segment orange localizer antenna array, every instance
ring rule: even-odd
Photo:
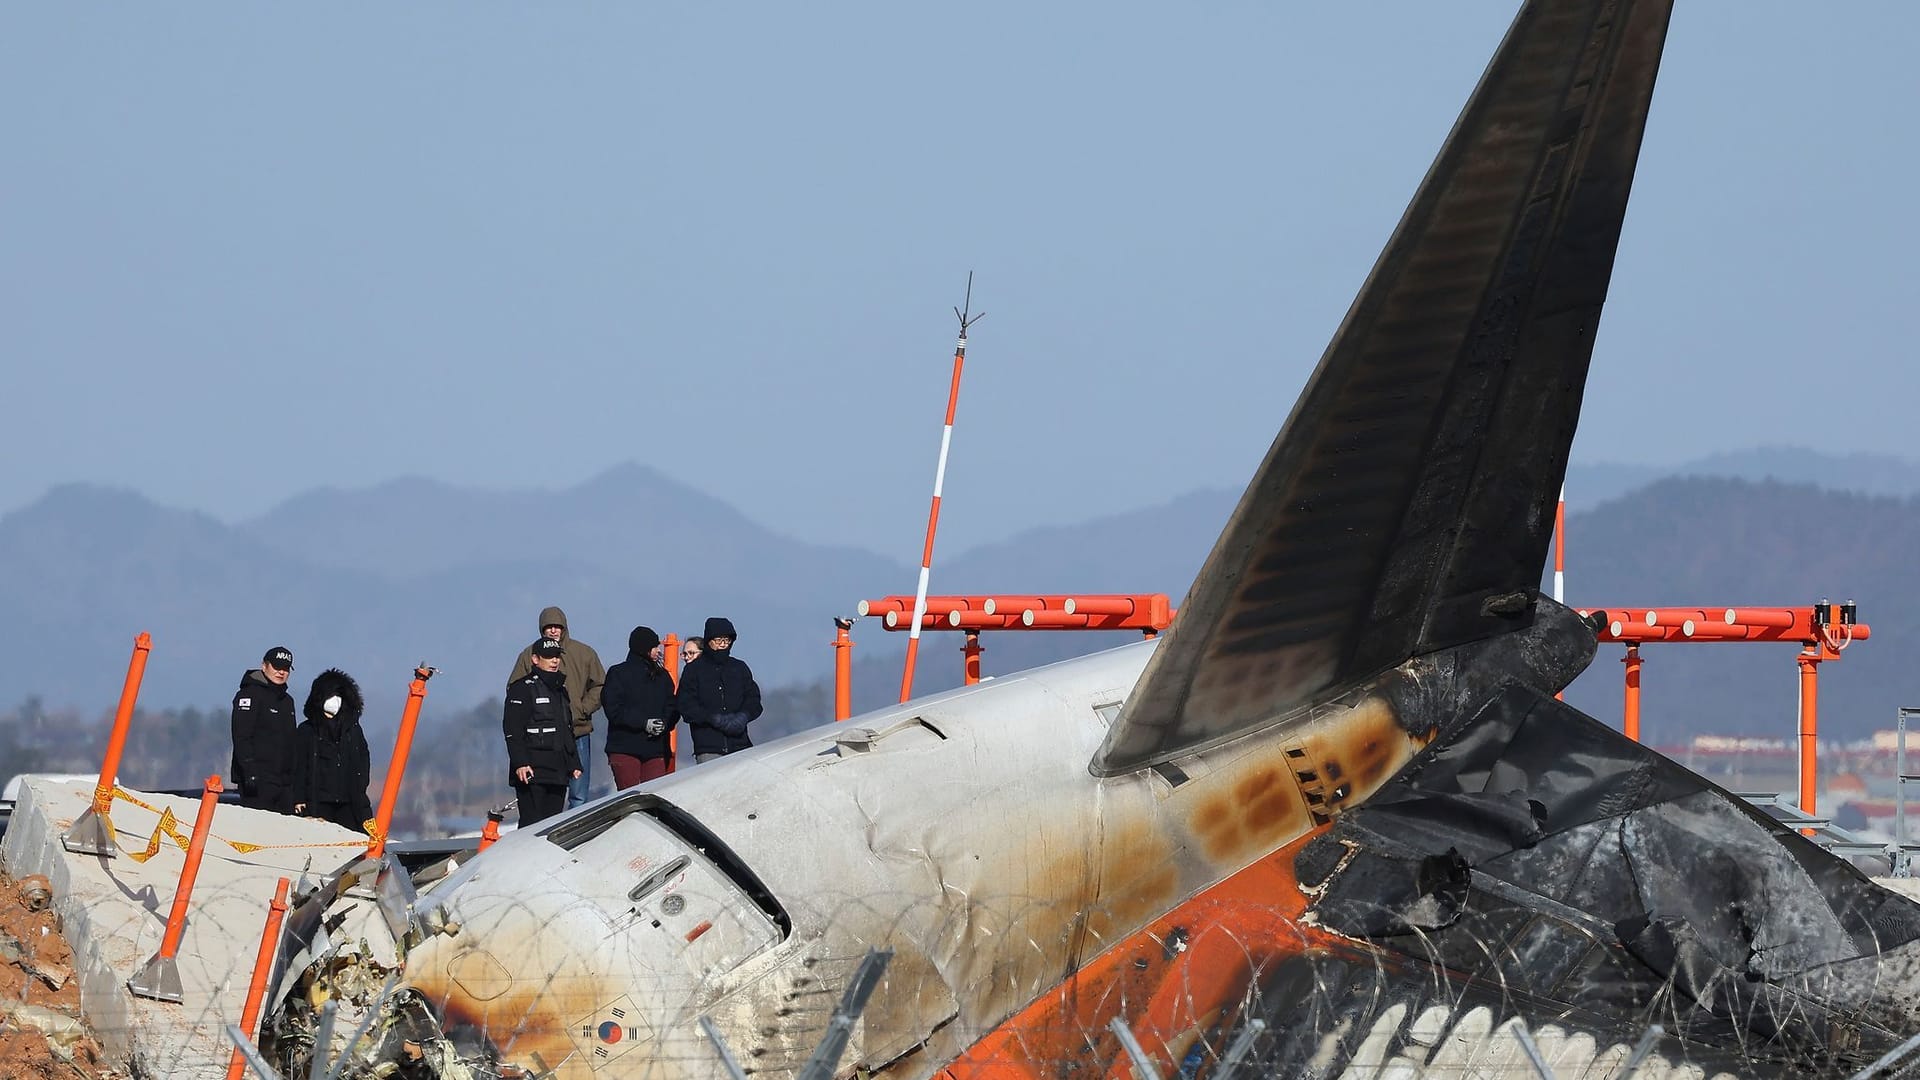
[[[899,700],[905,702],[911,698],[913,681],[919,641],[921,619],[925,614],[925,600],[929,584],[931,563],[944,482],[944,477],[950,446],[965,355],[968,328],[986,313],[970,314],[971,272],[967,287],[965,309],[954,309],[960,325],[945,416],[916,596],[916,600],[904,665]]]
[[[1799,809],[1810,816],[1816,812],[1818,666],[1838,659],[1854,641],[1870,639],[1871,628],[1857,620],[1857,607],[1851,599],[1837,606],[1824,598],[1816,606],[1793,608],[1595,608],[1591,614],[1607,616],[1597,635],[1600,641],[1626,644],[1623,731],[1630,739],[1640,739],[1641,644],[1671,642],[1794,642],[1802,645],[1797,661],[1800,678],[1799,731]],[[1587,618],[1591,611],[1580,608],[1579,615]]]

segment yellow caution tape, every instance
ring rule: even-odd
[[[159,821],[145,848],[139,852],[129,852],[129,857],[136,862],[143,863],[158,853],[163,835],[171,839],[184,851],[189,847],[189,839],[179,833],[176,827],[177,820],[171,809],[167,808],[162,811]]]
[[[190,838],[179,831],[177,818],[171,808],[156,807],[140,799],[126,790],[116,785],[112,796],[160,816],[160,820],[143,851],[127,853],[137,862],[146,862],[159,852],[162,835],[172,840],[184,851],[190,847]],[[263,844],[234,840],[214,834],[213,838],[221,840],[237,853],[244,854],[269,849],[304,848],[367,848],[378,836],[375,822],[370,819],[364,823],[363,829],[370,835],[368,840],[310,843]]]

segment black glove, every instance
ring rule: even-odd
[[[743,712],[721,712],[713,715],[711,723],[715,729],[732,738],[738,738],[745,735],[749,721],[747,714]]]
[[[664,734],[666,727],[665,721],[660,718],[650,718],[645,721],[645,734],[650,737],[658,737]]]

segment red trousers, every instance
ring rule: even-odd
[[[668,771],[668,758],[640,758],[629,755],[609,753],[607,759],[614,777],[617,789],[622,790],[633,787],[643,782],[666,775]]]

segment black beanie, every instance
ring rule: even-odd
[[[733,625],[728,619],[720,617],[709,617],[705,622],[703,637],[710,639],[716,637],[725,637],[733,639],[737,642],[738,636]]]
[[[646,626],[637,626],[631,632],[628,641],[630,652],[640,655],[645,655],[661,643],[661,639],[655,631]]]

